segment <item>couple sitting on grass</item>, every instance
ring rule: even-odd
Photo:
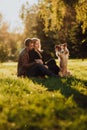
[[[27,38],[24,42],[25,48],[20,52],[19,56],[18,61],[17,76],[24,77],[43,77],[47,76],[50,77],[58,77],[58,74],[60,69],[56,64],[55,60],[53,58],[49,59],[46,63],[47,56],[48,56],[42,49],[41,51],[41,46],[40,39],[36,38],[31,38],[33,39]]]

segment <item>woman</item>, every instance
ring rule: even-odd
[[[30,50],[30,54],[29,54],[32,60],[32,62],[35,61],[38,63],[42,64],[52,72],[57,75],[58,75],[58,74],[60,70],[60,69],[56,64],[55,60],[53,58],[49,57],[47,53],[41,49],[41,44],[40,39],[36,38],[32,38],[32,43],[34,44],[34,48],[31,52]],[[47,58],[49,60],[46,61]],[[45,58],[46,56],[46,59]]]
[[[34,52],[34,60],[39,63],[44,64],[43,61],[42,53],[41,46],[40,39],[36,38],[32,38],[32,42],[34,45],[33,54]]]

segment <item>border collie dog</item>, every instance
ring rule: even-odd
[[[68,60],[69,56],[69,51],[67,47],[67,43],[63,43],[65,44],[55,45],[55,51],[56,55],[58,58],[60,66],[60,70],[59,75],[61,77],[70,76],[71,74],[67,69]]]

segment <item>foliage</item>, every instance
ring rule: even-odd
[[[42,2],[40,2],[39,7],[40,5],[39,9],[40,7],[40,17],[42,17],[44,21],[45,27],[45,32],[48,32],[50,29],[50,31],[54,30],[52,31],[56,30],[60,30],[60,28],[61,28],[63,24],[63,20],[65,13],[66,8],[65,7],[63,1],[59,0],[55,0],[57,1],[53,0],[54,1],[49,0],[50,1],[46,0]]]
[[[42,79],[32,78],[26,79],[28,78],[17,78],[16,75],[16,69],[17,63],[4,63],[0,64],[0,129],[3,130],[33,130],[57,130],[55,129],[64,130],[68,130],[66,129],[73,130],[86,130],[87,124],[87,72],[86,74],[87,69],[86,64],[87,64],[87,60],[82,61],[77,59],[78,60],[69,60],[68,68],[71,70],[73,76],[72,77],[62,78],[48,78]]]
[[[82,28],[84,33],[85,31],[85,30],[87,27],[87,2],[86,0],[55,0],[57,1],[53,0],[43,0],[43,2],[39,0],[40,6],[40,16],[44,19],[45,29],[46,33],[49,30],[60,30],[64,23],[63,20],[65,16],[66,18],[66,13],[68,10],[68,8],[66,7],[73,8],[74,8],[74,12],[76,12],[76,14],[74,14],[74,17],[76,15],[77,22],[81,22],[83,23]],[[70,16],[71,18],[72,16],[72,15]]]
[[[73,6],[77,3],[78,3],[79,0],[63,0],[65,4],[70,5],[68,6]]]
[[[36,31],[37,21],[38,7],[37,5],[32,5],[34,6],[30,7],[28,2],[24,5],[23,5],[21,10],[20,15],[21,18],[24,23],[24,35],[23,33],[24,37],[24,38],[29,37],[36,37],[37,29]]]
[[[19,47],[18,49],[20,42],[21,39],[22,41],[22,38],[20,34],[10,33],[8,31],[8,24],[7,23],[3,23],[1,18],[0,34],[0,62],[9,61],[7,60],[12,60],[16,61],[18,57],[19,49],[18,51]],[[20,46],[21,48],[21,45]]]
[[[8,61],[7,60],[8,58],[7,57],[8,53],[7,49],[6,49],[2,46],[0,46],[0,62]]]
[[[77,25],[79,24],[77,24],[75,25],[74,26],[71,30],[69,30],[68,40],[70,53],[71,57],[76,58],[76,57],[83,58],[83,59],[87,57],[87,50],[86,52],[87,48],[87,44],[86,46],[87,39],[86,35],[87,37],[87,31],[85,31],[84,35],[82,32],[81,24]]]
[[[7,60],[8,51],[7,48],[7,43],[8,31],[7,33],[8,25],[5,23],[3,23],[2,25],[1,23],[0,30],[0,61],[2,62]],[[2,22],[2,20],[0,21]]]
[[[77,21],[80,23],[82,23],[82,26],[83,34],[87,28],[87,0],[79,0],[78,5],[77,3],[75,10],[76,8],[76,14],[77,12],[76,18],[77,16]]]

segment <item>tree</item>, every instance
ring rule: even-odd
[[[43,0],[43,2],[41,1],[39,1],[39,4],[40,8],[39,6],[40,10],[40,17],[43,18],[45,27],[44,31],[45,29],[45,32],[48,32],[48,30],[52,31],[56,30],[60,30],[61,26],[62,28],[63,23],[63,19],[65,15],[65,11],[66,9],[63,1],[61,0],[55,0],[57,1],[53,0]]]
[[[5,22],[3,22],[2,15],[0,15],[0,24],[1,22],[0,27],[0,62],[9,61],[7,60],[12,60],[16,61],[18,57],[19,49],[18,51],[19,47],[18,49],[19,44],[22,44],[20,42],[22,39],[20,34],[10,33],[8,31],[8,27],[9,27],[7,23]]]
[[[79,0],[79,1],[76,5],[75,10],[76,8],[76,15],[77,21],[78,23],[82,23],[82,27],[81,25],[83,34],[87,28],[87,0]]]
[[[8,54],[8,50],[7,48],[8,44],[7,46],[8,33],[7,31],[8,27],[7,23],[2,23],[0,27],[0,61],[2,62],[7,60]],[[1,20],[1,22],[2,22],[2,21]]]
[[[76,19],[79,24],[80,22],[83,23],[82,26],[82,31],[84,32],[87,27],[87,0],[55,0],[57,1],[53,0],[39,0],[40,10],[40,16],[43,18],[45,27],[45,31],[47,32],[49,30],[60,30],[63,25],[64,27],[64,19],[66,18],[67,10],[70,13],[68,10],[70,10],[70,8],[72,9],[73,7],[73,12],[77,14],[74,14],[75,17],[76,15]],[[72,16],[72,12],[70,17],[71,18]]]
[[[24,39],[27,37],[36,37],[36,32],[35,28],[37,25],[37,20],[36,22],[37,15],[38,11],[37,13],[38,9],[38,6],[36,5],[31,6],[33,7],[29,6],[28,1],[24,6],[23,4],[20,14],[20,16],[24,23]]]

